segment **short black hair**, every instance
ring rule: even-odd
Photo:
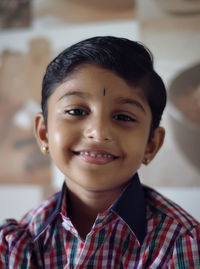
[[[97,36],[79,42],[67,48],[62,52],[53,60],[50,63],[47,67],[43,80],[42,87],[42,100],[41,104],[45,122],[47,124],[48,107],[47,102],[49,97],[58,85],[62,83],[73,70],[80,65],[88,63],[110,70],[114,72],[128,83],[136,87],[141,88],[142,92],[146,98],[151,109],[152,115],[152,120],[150,134],[159,126],[163,111],[166,104],[166,88],[161,78],[154,69],[153,62],[153,55],[144,45],[138,42],[129,40],[129,39],[110,36]]]

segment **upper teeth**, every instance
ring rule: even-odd
[[[83,155],[94,157],[100,157],[98,158],[102,157],[107,158],[112,158],[112,155],[104,153],[98,153],[83,151],[85,152],[80,152],[80,155],[85,156]]]

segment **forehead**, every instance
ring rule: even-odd
[[[95,95],[100,91],[105,96],[109,95],[107,94],[114,95],[119,93],[123,96],[128,95],[133,95],[137,96],[145,101],[147,99],[145,94],[145,90],[140,87],[136,87],[132,84],[126,80],[121,77],[116,73],[111,70],[103,68],[93,64],[83,64],[79,65],[72,70],[67,76],[61,84],[56,87],[55,91],[59,90],[60,92],[63,91],[63,92],[72,89],[78,89],[82,91],[89,91]]]
[[[151,109],[144,95],[142,90],[129,84],[122,78],[113,72],[107,69],[102,68],[94,65],[89,64],[85,64],[78,67],[59,85],[57,87],[49,98],[48,103],[51,107],[55,105],[56,107],[68,105],[73,103],[74,105],[78,103],[83,102],[96,107],[102,106],[106,109],[116,109],[120,106],[122,109],[126,107],[132,109],[142,112],[144,115],[147,114],[151,116]]]

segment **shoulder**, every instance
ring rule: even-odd
[[[18,221],[17,221],[13,219],[7,219],[0,224],[0,231],[7,234],[17,229],[17,230],[21,231],[23,230],[29,232],[31,236],[35,236],[40,228],[40,227],[48,218],[54,210],[55,210],[59,194],[60,193],[55,193],[57,194],[52,195],[49,199],[44,201],[37,207],[31,210],[23,216],[23,218]]]
[[[35,237],[38,233],[43,225],[48,219],[56,209],[60,193],[60,192],[53,195],[47,200],[43,201],[39,206],[31,210],[19,221],[19,225],[27,228],[29,232],[30,232],[32,237]]]
[[[194,229],[198,231],[199,233],[200,229],[200,224],[198,221],[182,208],[174,202],[169,199],[150,187],[144,186],[143,187],[146,201],[147,205],[149,208],[151,213],[154,218],[161,218],[164,220],[171,222],[171,224],[175,225],[179,227],[183,233],[186,232],[186,233],[193,230]]]
[[[1,223],[0,226],[0,266],[3,259],[8,255],[8,250],[10,254],[11,249],[15,249],[16,247],[22,251],[24,247],[25,248],[31,248],[31,244],[32,240],[37,234],[41,227],[52,213],[55,210],[59,194],[58,192],[51,197],[36,208],[29,211],[21,220],[17,221],[13,219],[8,219]]]
[[[157,251],[158,251],[164,255],[166,259],[166,261],[170,268],[179,268],[183,266],[185,268],[200,268],[200,226],[199,222],[183,209],[178,205],[158,192],[151,188],[143,186],[147,208],[147,237],[148,247],[151,253],[156,255]]]

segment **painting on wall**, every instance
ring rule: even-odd
[[[135,0],[116,0],[112,1],[102,0],[101,1],[97,0],[55,0],[37,0],[34,6],[33,14],[35,20],[52,21],[59,26],[62,23],[76,24],[89,23],[101,22],[119,20],[124,20],[132,19],[135,14]]]
[[[1,0],[0,3],[0,29],[14,28],[25,27],[29,27],[31,23],[31,0]]]
[[[200,187],[200,160],[198,156],[200,155],[200,127],[199,123],[200,103],[200,92],[199,88],[200,82],[200,67],[199,69],[200,57],[199,51],[200,43],[200,5],[199,1],[176,1],[154,0],[138,0],[138,19],[140,22],[140,35],[141,41],[153,52],[155,68],[163,79],[167,90],[167,104],[161,124],[165,128],[166,132],[164,144],[156,157],[148,167],[142,167],[141,171],[145,179],[144,183],[154,186],[181,187]]]
[[[0,174],[0,183],[17,183],[46,184],[50,182],[50,162],[48,156],[45,156],[41,153],[34,137],[33,124],[34,115],[40,110],[40,103],[41,81],[47,64],[50,60],[51,56],[51,50],[49,42],[45,39],[41,38],[37,38],[30,40],[29,47],[27,52],[18,52],[6,50],[3,50],[0,56],[0,136],[0,161],[1,165]]]
[[[67,5],[77,11],[76,16],[81,9],[82,1],[60,0],[56,1],[57,9],[53,0],[38,0],[33,3],[44,3],[39,7],[38,5],[33,13],[37,22],[35,31],[34,27],[23,33],[8,33],[9,37],[2,50],[2,41],[0,46],[0,150],[0,183],[28,183],[45,184],[50,182],[52,168],[48,157],[41,154],[34,137],[33,126],[33,117],[40,108],[40,100],[41,82],[46,66],[52,57],[67,46],[87,37],[97,35],[112,35],[123,36],[135,40],[140,36],[141,41],[151,49],[155,57],[155,68],[169,87],[169,83],[181,68],[189,66],[193,60],[197,60],[197,51],[199,52],[200,37],[198,23],[200,17],[193,16],[185,21],[184,17],[171,19],[165,14],[157,12],[156,21],[151,15],[151,8],[146,9],[147,16],[142,17],[149,21],[140,21],[140,27],[134,27],[132,22],[125,23],[121,21],[114,23],[87,24],[94,19],[86,17],[86,11],[83,24],[83,17],[79,19],[70,17],[65,18],[63,12],[61,18],[62,24],[57,25],[59,11]],[[178,147],[173,135],[169,117],[169,106],[168,104],[161,124],[166,128],[166,136],[164,145],[156,157],[148,167],[141,166],[140,172],[143,182],[153,186],[200,186],[200,171],[184,155]],[[140,0],[140,6],[146,7],[155,1]],[[183,52],[179,46],[186,43],[190,49]],[[173,51],[168,51],[168,43],[174,43]],[[105,20],[108,9],[101,17],[101,21]],[[117,16],[112,7],[109,11]],[[27,49],[23,48],[24,43],[28,43]],[[98,6],[100,2],[92,1]],[[8,38],[0,34],[0,38]],[[125,12],[128,19],[130,14]],[[21,48],[16,51],[13,47]],[[38,33],[43,37],[39,38]],[[90,0],[87,1],[89,7]],[[72,25],[74,21],[76,26]],[[46,27],[48,25],[53,27]]]

